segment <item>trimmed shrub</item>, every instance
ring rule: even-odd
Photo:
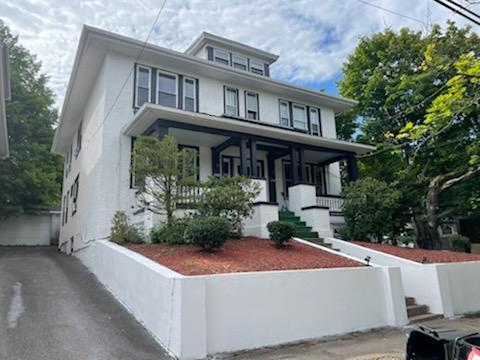
[[[185,237],[186,241],[192,244],[203,248],[204,250],[211,251],[222,246],[225,242],[231,233],[231,226],[229,220],[219,217],[210,216],[212,217],[197,218],[190,221],[185,231]]]
[[[111,241],[118,244],[135,243],[144,243],[144,237],[141,231],[136,227],[130,224],[129,223],[129,219],[124,211],[117,211],[114,215],[112,220],[112,224],[110,238]]]
[[[471,251],[471,244],[470,240],[466,237],[461,235],[454,235],[450,237],[449,236],[449,240],[452,250],[458,252],[463,252],[470,253]]]
[[[278,248],[284,246],[284,243],[290,241],[294,234],[295,230],[295,226],[288,222],[278,221],[274,221],[267,224],[267,228],[269,232],[270,238],[275,244]]]
[[[412,236],[404,235],[402,235],[397,238],[397,243],[400,244],[404,246],[409,246],[409,244],[415,244],[415,238]]]
[[[151,230],[150,237],[152,243],[184,244],[188,244],[185,238],[185,231],[188,225],[191,220],[190,218],[185,218],[183,219],[176,219],[170,224],[161,224],[156,226]]]

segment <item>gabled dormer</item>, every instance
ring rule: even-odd
[[[215,62],[224,66],[229,66],[241,70],[250,72],[259,75],[268,77],[270,73],[270,65],[278,59],[277,55],[255,48],[248,45],[205,32],[203,32],[200,36],[196,38],[190,46],[185,50],[185,54],[202,58]]]

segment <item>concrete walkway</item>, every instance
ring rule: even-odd
[[[0,359],[19,360],[130,360],[134,359],[149,360],[168,359],[163,350],[143,328],[113,297],[77,259],[58,253],[55,248],[47,247],[0,247]]]
[[[250,360],[258,359],[267,360],[289,359],[304,360],[345,360],[384,359],[384,357],[378,356],[365,356],[367,355],[390,354],[405,354],[406,342],[406,329],[382,329],[361,333],[357,333],[335,338],[309,342],[294,345],[290,345],[267,349],[262,349],[235,354],[225,355],[221,359]],[[453,320],[442,319],[434,320],[423,323],[425,325],[434,328],[455,329],[467,332],[480,332],[480,315],[465,318]],[[394,359],[399,357],[395,356]]]

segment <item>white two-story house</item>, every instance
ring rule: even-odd
[[[233,176],[238,174],[254,178],[263,186],[253,219],[246,220],[247,233],[265,235],[264,223],[277,217],[278,210],[292,210],[315,229],[328,231],[339,220],[341,182],[339,161],[346,161],[350,180],[357,177],[355,157],[373,150],[370,146],[338,140],[336,136],[335,114],[353,106],[355,101],[300,87],[269,77],[278,56],[250,46],[204,32],[182,53],[98,29],[85,26],[82,33],[52,149],[66,158],[62,200],[62,222],[60,243],[75,248],[109,235],[112,217],[116,210],[125,210],[135,217],[141,212],[146,219],[145,209],[139,209],[135,197],[135,180],[131,172],[131,156],[136,136],[145,135],[161,138],[166,134],[172,134],[181,146],[196,150],[200,181],[211,175]]]

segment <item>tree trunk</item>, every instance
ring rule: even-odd
[[[417,216],[413,218],[413,220],[417,245],[419,248],[430,249],[432,248],[431,234],[428,230],[428,226],[426,221],[418,216]]]
[[[431,181],[429,185],[428,190],[426,201],[427,215],[427,224],[431,239],[432,243],[434,249],[441,249],[441,244],[440,235],[438,231],[439,221],[438,211],[439,207],[439,194],[441,190],[439,185],[440,181],[440,177],[436,177]]]

